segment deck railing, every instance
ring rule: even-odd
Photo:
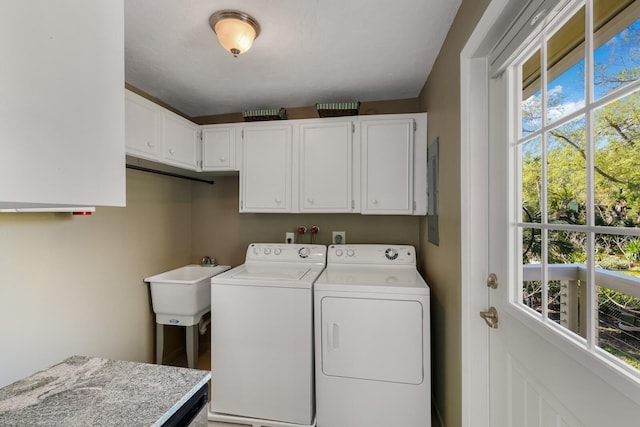
[[[549,264],[547,272],[547,281],[558,281],[560,285],[559,299],[560,313],[560,324],[570,330],[586,338],[586,320],[587,316],[586,289],[587,269],[584,264]],[[595,284],[599,287],[610,289],[635,298],[640,298],[640,278],[614,271],[595,268]],[[542,282],[542,266],[538,264],[528,264],[523,266],[523,282]],[[633,325],[627,331],[635,329]]]

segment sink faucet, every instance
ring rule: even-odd
[[[201,266],[216,266],[216,262],[215,258],[212,258],[208,256],[204,256],[201,260]]]

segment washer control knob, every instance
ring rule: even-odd
[[[258,254],[260,253],[260,248],[256,246],[253,249],[253,253],[257,255]]]
[[[386,258],[390,260],[394,260],[398,258],[398,254],[397,250],[392,248],[389,248],[385,250],[385,254]]]
[[[337,249],[335,252],[335,255],[339,257],[341,257],[343,255],[343,251],[341,249]]]
[[[348,257],[353,257],[355,255],[355,251],[352,249],[348,249],[346,253]]]
[[[264,254],[267,255],[269,255],[271,253],[271,249],[269,248],[265,248],[264,250]]]
[[[303,247],[299,249],[298,253],[301,258],[308,258],[308,257],[310,254],[310,249],[307,247]]]
[[[280,255],[282,251],[280,248],[275,248],[274,250],[274,254],[276,255]]]

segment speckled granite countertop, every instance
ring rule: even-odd
[[[56,365],[0,389],[0,426],[152,426],[161,425],[211,378],[211,372],[176,367],[78,356],[73,356]]]

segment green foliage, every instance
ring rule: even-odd
[[[640,369],[640,360],[625,353],[615,348],[609,344],[603,344],[603,349],[614,356],[622,360],[636,369]]]
[[[594,147],[593,157],[595,182],[592,206],[596,225],[616,227],[640,227],[640,90],[602,106],[594,112],[592,123]],[[524,222],[541,223],[542,189],[546,186],[547,222],[559,224],[586,224],[588,208],[587,203],[587,159],[589,154],[586,142],[587,124],[585,116],[581,116],[548,132],[546,149],[547,163],[543,165],[543,150],[541,136],[530,140],[521,147],[521,183]],[[632,25],[605,46],[609,55],[608,59],[597,63],[595,71],[596,91],[598,98],[640,78],[640,25]],[[628,241],[622,236],[599,234],[596,238],[596,255],[602,268],[628,268],[626,260],[640,263],[640,239]],[[549,262],[571,262],[586,258],[583,245],[573,236],[559,234],[549,238]],[[523,103],[523,128],[539,129],[541,111],[538,92]],[[536,229],[525,229],[523,237],[523,258],[524,262],[539,261],[541,239]],[[561,91],[549,92],[547,110],[562,110],[564,101]],[[547,170],[547,182],[542,182],[543,166]]]
[[[616,256],[606,256],[596,261],[596,267],[608,270],[625,270],[629,268],[629,264],[627,260]]]
[[[627,242],[624,246],[624,251],[626,258],[633,262],[640,262],[640,239],[634,239]]]

